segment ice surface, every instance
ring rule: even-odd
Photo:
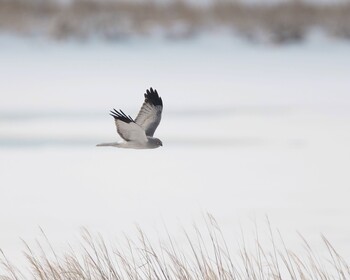
[[[74,243],[80,227],[84,226],[109,236],[135,232],[135,222],[151,234],[166,224],[175,236],[181,232],[180,226],[188,226],[194,221],[200,221],[204,212],[211,212],[229,235],[238,231],[241,224],[253,227],[254,220],[264,223],[265,215],[269,216],[273,226],[280,228],[285,238],[293,243],[296,229],[315,244],[321,232],[325,234],[345,257],[350,258],[349,188],[350,144],[350,55],[350,46],[339,42],[312,42],[280,48],[272,46],[252,46],[223,38],[182,42],[132,41],[119,45],[65,43],[54,45],[39,41],[30,41],[2,38],[0,57],[0,154],[1,188],[0,219],[1,223],[0,246],[10,257],[19,255],[23,246],[19,238],[31,241],[39,235],[39,225],[43,228],[54,244]],[[107,111],[114,107],[135,117],[141,104],[143,91],[150,86],[157,88],[164,101],[164,116],[156,135],[165,143],[163,148],[144,151],[94,147],[99,142],[115,141],[117,137],[113,122]]]

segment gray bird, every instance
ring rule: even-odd
[[[109,114],[114,117],[116,127],[118,134],[126,141],[120,142],[98,144],[97,146],[112,146],[122,148],[145,149],[153,149],[162,146],[162,142],[160,139],[153,137],[154,133],[160,122],[163,108],[163,103],[156,90],[151,88],[144,93],[145,99],[143,104],[135,120],[126,114],[121,110],[118,111],[114,109]]]

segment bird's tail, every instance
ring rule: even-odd
[[[118,142],[114,142],[112,143],[101,143],[96,145],[97,147],[104,146],[111,146],[118,147],[120,143]]]

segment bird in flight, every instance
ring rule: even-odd
[[[123,142],[105,143],[98,144],[97,146],[112,146],[121,148],[144,149],[153,149],[162,146],[162,142],[160,139],[153,137],[155,131],[161,120],[163,105],[162,99],[159,96],[157,91],[151,88],[144,93],[145,100],[135,120],[133,120],[130,116],[126,115],[123,111],[114,109],[110,111],[110,115],[114,117],[116,128],[118,133],[124,141]]]

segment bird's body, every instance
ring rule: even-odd
[[[146,142],[128,141],[119,142],[109,143],[103,143],[96,145],[99,146],[110,146],[122,148],[139,149],[152,149],[157,148],[160,146],[162,146],[159,141],[161,141],[157,138],[151,137],[147,137],[147,141]]]
[[[157,138],[153,137],[153,135],[160,122],[163,106],[162,100],[156,91],[151,88],[145,92],[145,100],[135,120],[128,116],[121,110],[118,111],[114,109],[110,113],[114,118],[118,134],[126,141],[120,142],[98,144],[97,146],[110,146],[122,148],[143,149],[153,149],[162,146],[162,142]]]

